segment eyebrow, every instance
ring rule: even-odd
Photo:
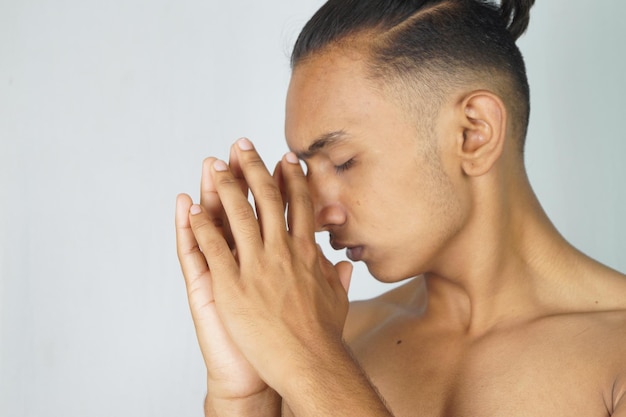
[[[344,130],[337,130],[339,131],[328,132],[321,135],[310,145],[306,151],[295,152],[299,159],[305,160],[310,158],[316,153],[326,147],[345,141],[348,135]]]

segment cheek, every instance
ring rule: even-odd
[[[435,165],[422,167],[409,169],[405,166],[404,175],[389,175],[385,179],[372,177],[370,181],[371,186],[367,195],[367,204],[369,214],[377,223],[370,225],[386,236],[390,234],[398,245],[413,246],[417,244],[421,246],[436,246],[458,230],[463,222],[463,209],[457,188],[442,170]]]
[[[423,220],[429,223],[432,232],[435,236],[448,235],[455,232],[459,227],[459,223],[462,222],[462,206],[458,188],[449,177],[440,165],[428,166],[428,175],[424,178],[422,193],[423,205],[428,206],[428,209],[424,209],[425,217]]]
[[[415,204],[408,184],[400,179],[391,176],[377,175],[373,173],[364,175],[359,183],[354,182],[346,187],[345,196],[349,196],[346,205],[350,207],[356,223],[360,229],[367,230],[374,239],[382,241],[393,240],[398,236],[399,231],[403,230],[412,220],[413,208]]]

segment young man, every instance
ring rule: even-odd
[[[270,176],[250,141],[241,138],[231,149],[230,164],[208,157],[203,166],[201,202],[195,206],[186,194],[177,198],[177,246],[198,337],[207,368],[208,390],[204,411],[211,416],[273,416],[283,414],[299,416],[626,416],[626,277],[584,256],[563,239],[543,212],[528,182],[522,160],[529,109],[528,90],[523,61],[514,41],[526,28],[531,1],[503,1],[500,7],[476,0],[386,1],[329,0],[306,25],[292,53],[293,71],[287,99],[286,136],[290,150]],[[315,245],[314,231],[327,230],[334,248],[346,248],[349,259],[365,262],[373,276],[384,282],[410,281],[375,299],[348,304],[346,293],[352,268],[346,261],[332,266]],[[255,210],[246,199],[248,187],[255,198]],[[308,164],[306,176],[298,160]]]

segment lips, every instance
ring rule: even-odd
[[[333,249],[335,250],[339,250],[349,247],[345,244],[340,243],[342,242],[338,242],[331,238],[330,240],[330,244]]]
[[[351,261],[356,262],[360,261],[362,259],[363,251],[363,247],[361,246],[356,246],[354,247],[350,247],[346,249],[346,255]]]
[[[355,262],[360,261],[362,258],[364,247],[358,245],[348,244],[337,241],[331,237],[330,241],[330,245],[336,250],[346,249],[346,256],[351,260]]]

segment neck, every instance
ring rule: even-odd
[[[567,243],[549,220],[535,196],[525,175],[518,176],[515,180],[502,181],[494,175],[478,179],[475,189],[476,203],[464,227],[452,240],[438,259],[437,265],[425,276],[428,292],[428,314],[434,316],[449,315],[450,322],[461,326],[468,332],[478,334],[483,333],[496,326],[519,321],[531,320],[553,309],[558,309],[551,300],[558,298],[550,296],[563,291],[564,281],[571,279],[573,265],[583,256]]]

